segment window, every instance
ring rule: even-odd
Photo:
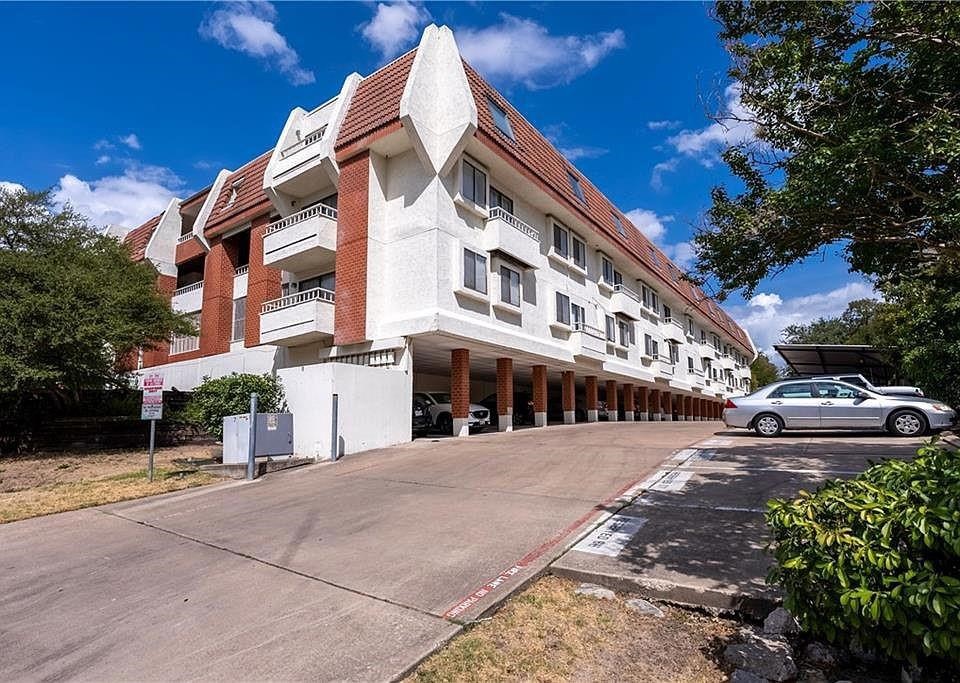
[[[652,245],[649,249],[650,253],[651,259],[654,264],[658,266],[660,265],[660,261],[659,256],[656,250]]]
[[[512,215],[514,211],[514,208],[512,199],[502,193],[497,189],[491,185],[490,188],[490,207],[499,207],[508,213]]]
[[[291,285],[289,289],[293,292],[303,292],[312,289],[320,288],[330,291],[335,291],[335,273],[331,272],[315,277],[305,279]]]
[[[556,296],[556,318],[559,323],[570,325],[570,311],[571,309],[569,297],[557,291]]]
[[[571,233],[570,236],[570,240],[572,244],[572,251],[573,261],[575,265],[584,270],[586,270],[586,254],[584,242]]]
[[[585,324],[585,312],[583,307],[579,305],[570,303],[571,317],[571,321],[574,329],[582,329]]]
[[[695,334],[695,328],[694,323],[692,318],[688,317],[687,320],[687,335],[692,338]]]
[[[645,355],[655,359],[659,353],[659,345],[658,341],[652,338],[649,334],[644,334],[644,351]]]
[[[585,203],[585,197],[583,192],[581,186],[579,179],[572,173],[568,170],[568,180],[571,188],[575,195],[580,201]]]
[[[657,292],[653,290],[650,290],[650,305],[649,307],[652,312],[659,314],[659,306],[660,308],[659,298]]]
[[[487,290],[486,263],[487,259],[485,255],[479,254],[464,248],[464,264],[463,281],[464,287],[486,294]]]
[[[613,316],[605,315],[606,329],[606,339],[611,342],[616,342],[616,322]]]
[[[567,230],[558,224],[554,224],[554,248],[557,254],[567,259],[569,255],[568,234]]]
[[[486,206],[486,186],[487,178],[484,172],[465,159],[462,164],[462,180],[461,195],[465,198],[480,206]]]
[[[852,399],[858,397],[859,391],[851,387],[836,383],[831,383],[817,382],[816,385],[818,396],[824,398]]]
[[[700,343],[702,344],[706,344],[707,342],[707,334],[705,330],[701,328],[700,333]]]
[[[602,257],[602,277],[605,282],[612,285],[614,281],[614,268],[612,262],[605,257]]]
[[[244,340],[245,335],[245,325],[246,297],[233,300],[233,320],[232,341]]]
[[[611,214],[615,224],[617,230],[620,235],[626,237],[627,235],[625,229],[621,220],[617,214]]]
[[[669,350],[669,355],[670,363],[674,364],[678,363],[679,359],[679,344],[672,342],[668,344]]]
[[[506,111],[489,97],[487,97],[487,105],[495,126],[502,133],[512,140],[515,139]]]
[[[794,399],[813,398],[813,385],[809,383],[796,383],[780,386],[769,394],[768,398]]]
[[[719,336],[715,334],[712,334],[712,344],[716,351],[720,351],[721,346],[721,342]]]
[[[687,359],[687,366],[688,372],[693,373],[695,370],[695,366],[693,357],[688,356]]]
[[[618,320],[618,327],[620,343],[623,346],[630,346],[634,341],[632,324],[624,320]]]
[[[519,307],[520,305],[520,274],[516,271],[505,266],[500,266],[500,279],[501,301],[508,304]]]
[[[664,318],[668,321],[672,320],[672,309],[668,305],[664,304],[663,309],[663,314]]]

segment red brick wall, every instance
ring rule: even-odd
[[[653,414],[657,414],[662,412],[662,408],[660,395],[660,391],[657,389],[653,389],[649,391],[650,410]]]
[[[513,407],[513,367],[512,358],[497,358],[497,410],[500,415],[508,415],[507,408]]]
[[[661,394],[662,409],[661,412],[669,416],[672,415],[672,398],[670,392],[662,391]]]
[[[544,413],[547,411],[547,365],[534,365],[532,371],[533,393],[534,411]]]
[[[619,406],[617,394],[617,383],[613,380],[606,380],[606,402],[608,411],[616,412]]]
[[[202,311],[201,316],[200,355],[205,356],[228,352],[232,335],[233,283],[235,271],[236,249],[218,239],[211,247],[205,261]]]
[[[635,412],[634,386],[632,383],[624,383],[622,387],[624,411],[629,412]]]
[[[451,412],[453,418],[467,418],[469,413],[470,393],[470,376],[469,349],[453,349],[451,353]]]
[[[639,403],[638,408],[640,413],[649,413],[648,393],[649,391],[648,387],[642,386],[639,389]]]
[[[204,253],[204,248],[195,237],[185,242],[176,245],[175,263],[179,265]]]
[[[249,263],[244,343],[245,348],[260,345],[260,310],[263,303],[281,296],[281,270],[263,266],[263,236],[269,224],[269,215],[263,215],[254,219],[251,226]]]
[[[168,342],[162,342],[154,348],[143,350],[143,367],[152,367],[163,364],[168,362],[169,346]],[[157,290],[166,301],[170,301],[176,288],[176,277],[165,275],[158,275],[156,285]],[[133,367],[136,368],[136,356],[133,357]]]
[[[683,414],[688,417],[692,416],[692,397],[687,396],[683,398]]]
[[[562,371],[562,409],[566,412],[575,410],[575,375],[574,371]]]
[[[336,268],[335,330],[334,343],[340,345],[360,342],[366,340],[366,293],[367,283],[369,175],[369,151],[365,151],[341,163],[339,185]]]
[[[596,376],[587,376],[585,379],[585,392],[586,410],[598,410],[598,384]]]

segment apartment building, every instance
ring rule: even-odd
[[[747,391],[755,349],[747,333],[704,293],[681,277],[681,271],[461,57],[449,28],[429,26],[416,48],[365,78],[351,73],[336,96],[311,110],[296,108],[290,113],[275,147],[238,169],[221,171],[208,188],[185,200],[173,200],[164,212],[127,235],[134,257],[152,262],[173,308],[196,317],[200,333],[141,353],[138,370],[164,373],[167,388],[191,389],[204,377],[236,372],[275,372],[283,381],[294,421],[297,453],[324,458],[410,440],[411,396],[415,390],[450,393],[453,432],[466,436],[471,403],[496,393],[497,409],[491,428],[512,429],[514,393],[531,395],[537,424],[597,419],[604,409],[611,420],[716,419],[726,396]]]

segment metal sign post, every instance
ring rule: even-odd
[[[247,471],[246,476],[247,480],[254,480],[256,447],[256,428],[258,404],[258,393],[251,393],[250,398],[249,430]]]
[[[163,389],[164,379],[162,374],[152,374],[143,376],[142,383],[143,394],[141,412],[141,420],[150,420],[150,431],[148,457],[148,481],[152,482],[154,478],[154,461],[156,420],[162,419],[163,405]]]

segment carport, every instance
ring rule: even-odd
[[[895,380],[895,369],[884,360],[881,349],[868,345],[802,344],[778,344],[773,347],[782,357],[792,371],[799,376],[822,375],[834,375],[852,373],[861,374],[876,385],[888,385]]]

